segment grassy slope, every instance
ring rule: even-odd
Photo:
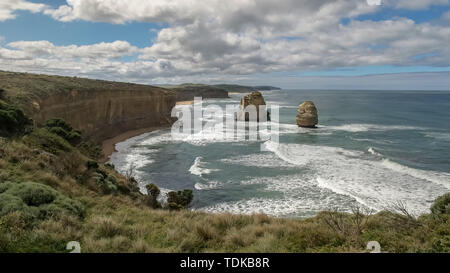
[[[94,181],[95,171],[87,169],[86,164],[88,159],[76,149],[54,155],[36,147],[31,147],[19,139],[11,140],[2,139],[0,146],[0,185],[6,181],[17,183],[33,182],[47,185],[64,195],[83,204],[86,210],[84,217],[65,214],[59,216],[27,220],[20,212],[12,212],[0,217],[0,251],[15,252],[64,252],[68,241],[80,241],[83,252],[342,252],[363,252],[367,242],[373,240],[380,241],[383,251],[396,252],[417,252],[450,251],[450,228],[449,215],[434,216],[429,214],[416,219],[387,212],[383,212],[370,216],[359,214],[342,214],[334,212],[324,212],[313,218],[303,220],[272,218],[262,214],[250,216],[225,214],[209,214],[187,211],[177,211],[155,210],[146,206],[145,197],[137,192],[117,192],[110,194],[103,193]],[[127,180],[112,169],[101,165],[99,168],[105,171],[123,185],[127,185]]]

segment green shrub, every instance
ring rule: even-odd
[[[78,148],[80,152],[89,157],[97,160],[98,159],[101,157],[102,153],[102,148],[98,145],[91,141],[83,141],[78,144]]]
[[[146,185],[147,194],[148,194],[146,198],[146,203],[151,207],[155,209],[157,208],[161,208],[161,204],[157,201],[157,199],[160,193],[160,189],[155,185],[151,183]]]
[[[153,197],[156,198],[158,197],[160,193],[160,189],[155,185],[151,183],[145,186],[147,191],[148,195]]]
[[[95,173],[93,173],[92,177],[100,188],[104,194],[113,194],[117,193],[119,186],[117,181],[115,177],[109,175],[104,171],[100,169],[97,169]]]
[[[37,218],[43,219],[52,216],[58,216],[66,213],[80,217],[84,217],[84,208],[82,204],[67,197],[61,194],[52,188],[42,184],[30,182],[17,183],[5,182],[1,184],[0,203],[0,216],[16,211],[23,213],[25,215],[30,215]]]
[[[185,208],[181,205],[174,202],[168,202],[167,204],[167,208],[170,210],[181,210]]]
[[[72,150],[73,148],[64,138],[45,129],[41,128],[42,129],[37,129],[33,131],[30,135],[25,136],[24,142],[30,145],[39,147],[46,151],[54,154],[58,154],[63,151],[67,152]]]
[[[432,250],[433,252],[444,253],[449,253],[450,251],[450,235],[444,235],[442,236],[433,238],[431,246],[432,246]]]
[[[16,196],[4,193],[0,194],[0,216],[3,216],[15,211],[19,211],[25,213],[30,213],[30,211],[28,207],[22,200],[22,199]]]
[[[439,216],[443,214],[450,214],[450,193],[448,193],[444,195],[437,198],[431,208],[432,213],[437,216]]]
[[[44,127],[49,128],[60,128],[66,132],[69,132],[73,130],[72,126],[65,121],[65,120],[58,118],[53,118],[55,119],[50,119],[45,122]]]
[[[86,165],[88,169],[92,169],[97,170],[99,167],[98,163],[96,161],[90,160],[86,163],[88,164]]]
[[[50,132],[54,134],[58,135],[66,140],[71,144],[75,146],[79,144],[82,141],[81,132],[77,130],[74,130],[71,125],[62,119],[58,118],[54,118],[56,119],[51,119],[45,122],[44,127],[45,128]]]
[[[67,141],[73,145],[76,145],[80,144],[82,139],[81,132],[77,130],[72,130],[74,131],[69,132],[66,138]]]
[[[12,105],[6,103],[0,100],[0,135],[9,136],[26,132],[28,126],[32,124],[31,120],[27,117],[25,115],[22,110]]]
[[[187,208],[193,199],[193,194],[192,190],[184,190],[182,191],[175,192],[173,191],[168,193],[168,197],[167,201],[168,203],[169,209],[174,209],[179,210],[177,209]]]
[[[53,128],[48,128],[48,131],[61,137],[65,139],[67,139],[68,132],[60,127],[51,127]]]
[[[38,206],[51,203],[55,200],[58,193],[54,190],[46,185],[35,183],[19,183],[11,185],[7,192],[22,199],[25,204],[29,206]]]

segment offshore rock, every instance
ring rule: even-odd
[[[318,123],[318,114],[317,109],[312,101],[306,101],[301,104],[300,105],[298,109],[298,114],[296,117],[296,121],[298,126],[301,127],[311,128],[315,128]]]
[[[236,114],[236,120],[241,121],[254,121],[261,122],[270,121],[270,114],[267,110],[265,101],[261,93],[257,91],[255,91],[250,94],[245,96],[241,98],[240,108]],[[255,106],[253,107],[247,107],[249,106]]]

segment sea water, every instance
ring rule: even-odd
[[[282,90],[262,92],[267,104],[279,106],[279,144],[269,140],[220,139],[210,134],[197,134],[181,140],[173,140],[170,129],[144,134],[116,145],[117,152],[112,155],[111,160],[118,170],[125,173],[132,165],[135,170],[134,174],[143,190],[146,183],[154,183],[162,189],[162,195],[172,190],[193,189],[195,197],[191,209],[209,212],[227,212],[248,214],[259,213],[282,217],[310,217],[324,210],[349,211],[356,206],[375,211],[393,208],[400,202],[416,215],[428,212],[435,198],[450,191],[450,91],[370,91]],[[314,101],[319,113],[319,125],[317,129],[299,128],[296,124],[297,105],[306,100]],[[228,99],[211,99],[203,101],[203,106],[212,105],[237,105],[244,94],[234,94]]]

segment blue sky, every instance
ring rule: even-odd
[[[334,1],[324,0],[312,1],[304,0],[262,1],[230,0],[230,5],[225,5],[218,0],[185,2],[176,0],[172,6],[161,0],[150,1],[138,0],[121,1],[103,0],[54,0],[49,1],[5,0],[0,6],[0,69],[41,73],[81,76],[156,84],[191,82],[220,83],[270,84],[290,88],[300,85],[306,88],[321,88],[320,84],[311,84],[310,79],[316,79],[328,88],[331,83],[339,83],[340,78],[343,88],[358,89],[361,85],[361,77],[367,77],[367,81],[374,80],[371,74],[386,78],[386,85],[379,88],[392,89],[389,84],[396,76],[395,87],[405,89],[450,89],[447,78],[450,67],[450,52],[448,48],[450,29],[450,2],[443,0],[413,0],[385,1],[379,6],[369,6],[364,0]],[[412,74],[418,77],[413,86],[409,80]],[[397,80],[405,78],[403,85]]]

